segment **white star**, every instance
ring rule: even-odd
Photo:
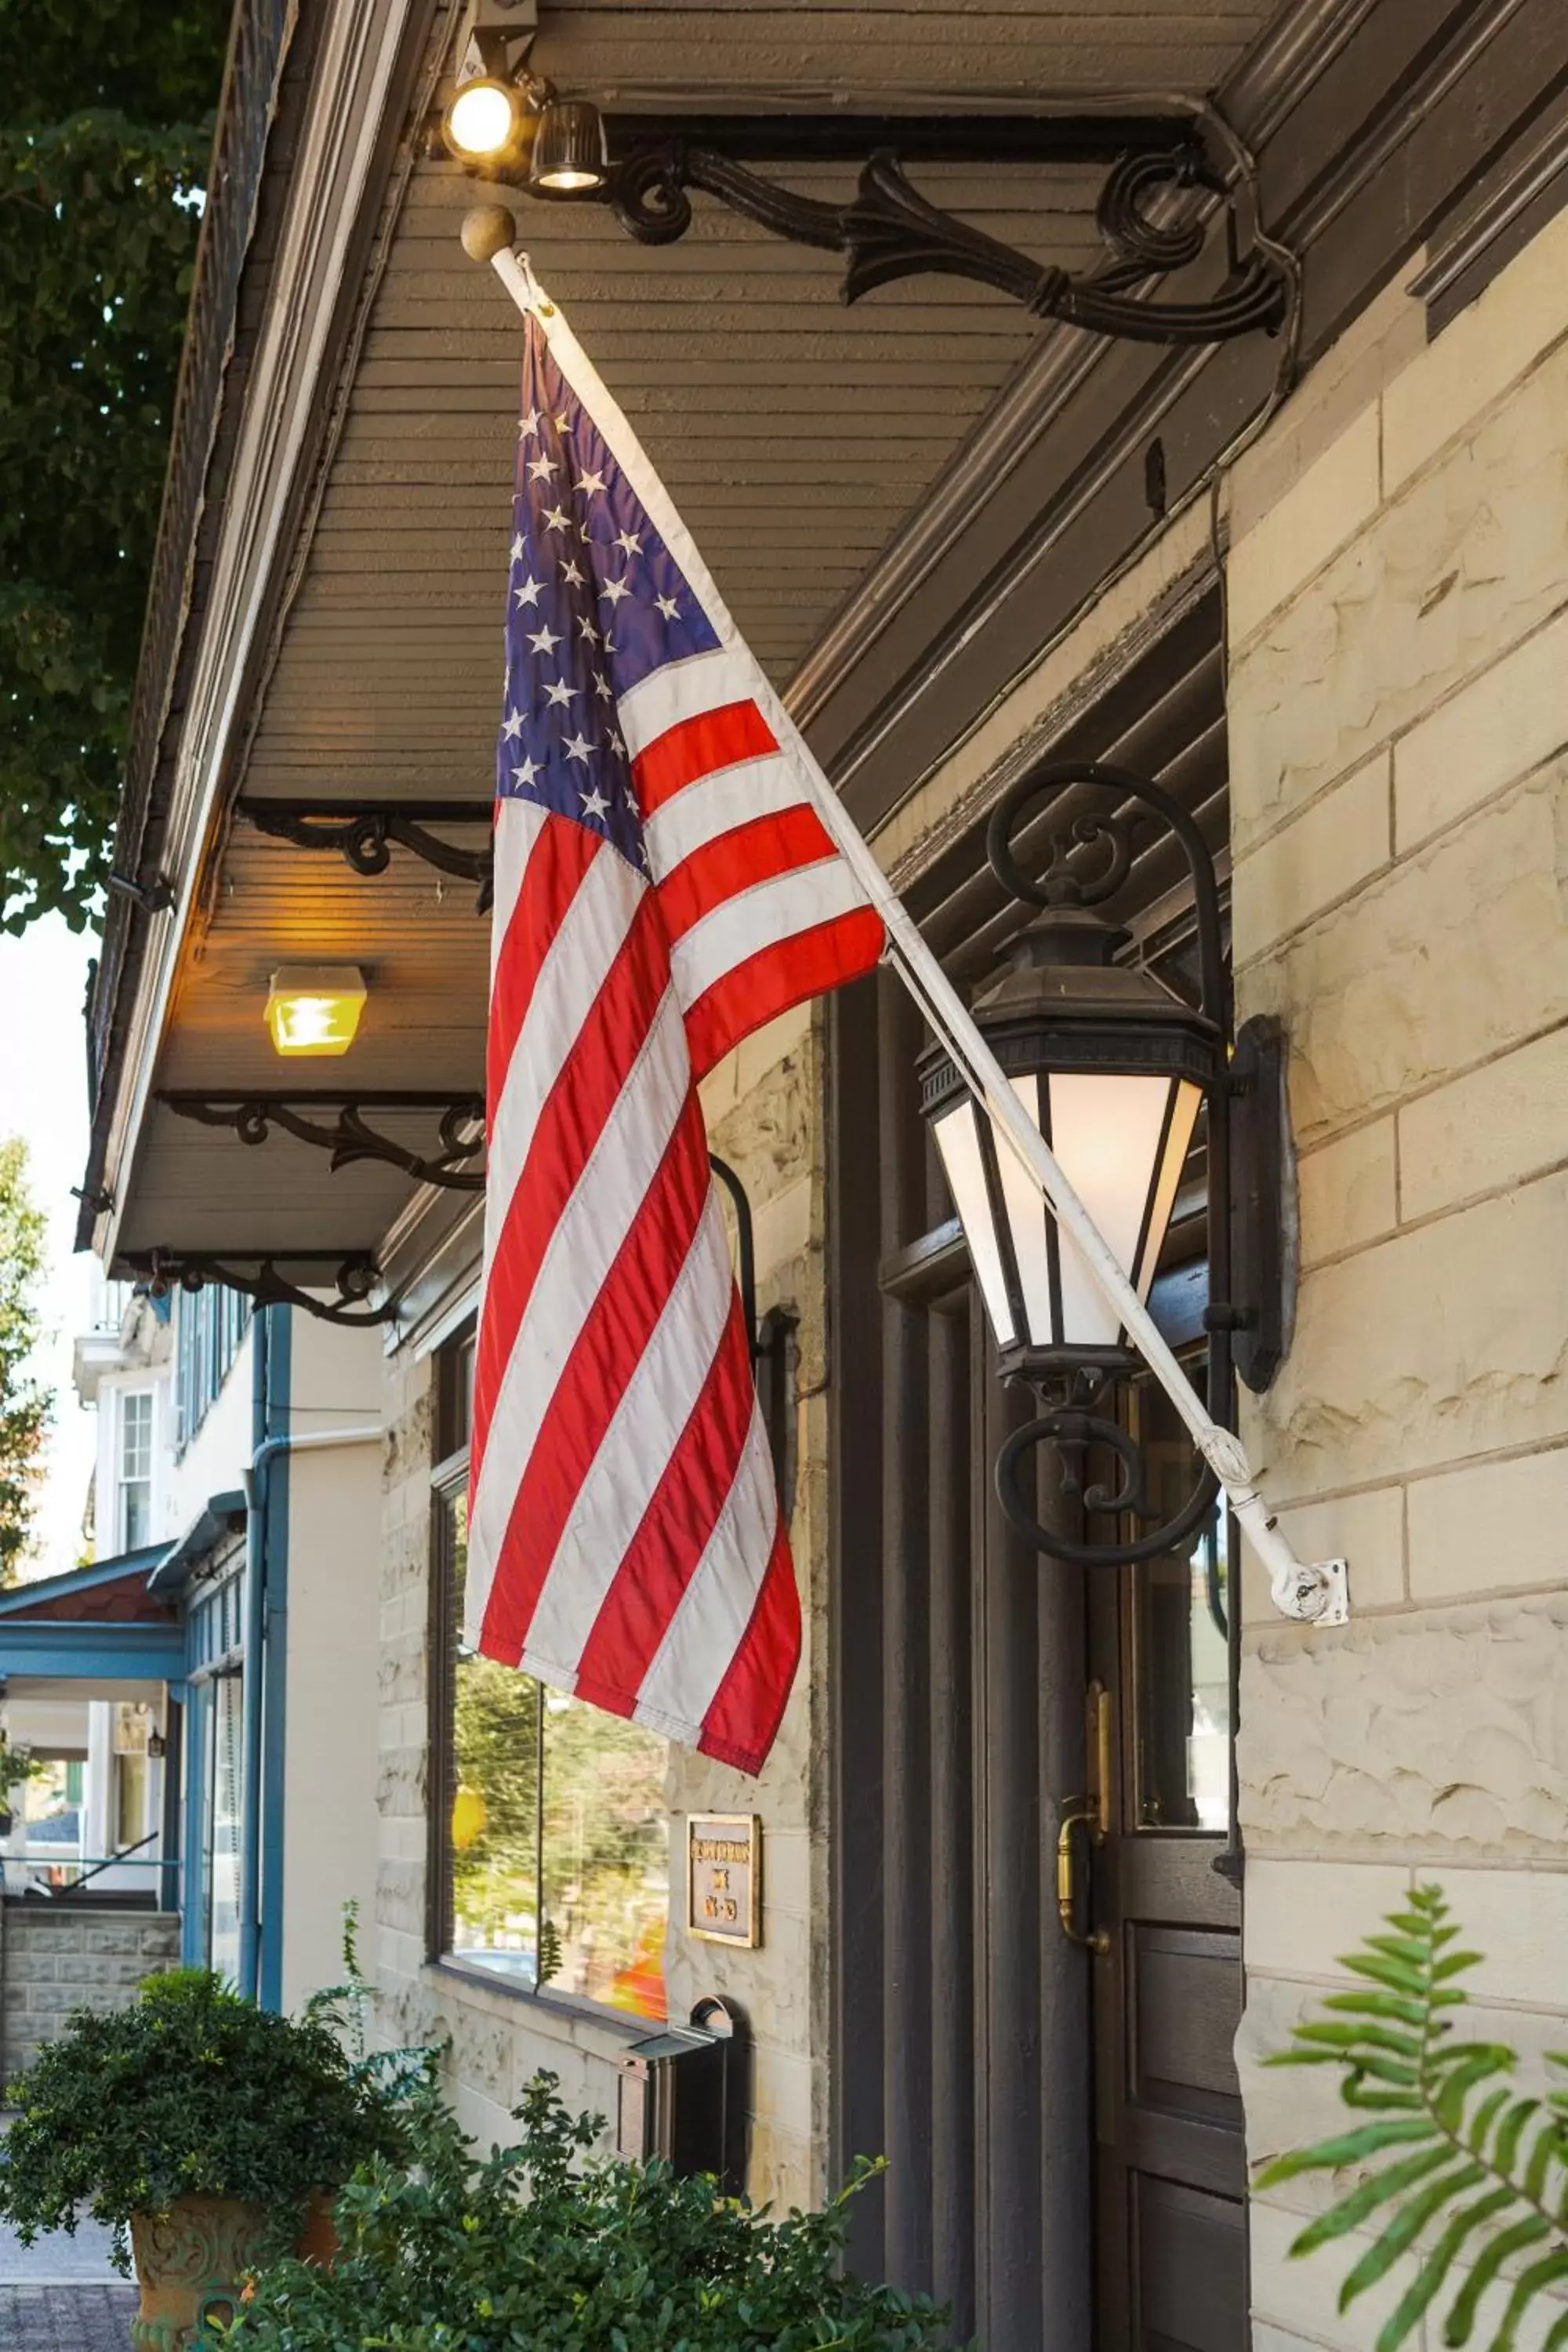
[[[519,739],[523,722],[521,714],[512,709],[508,714],[503,724],[502,732],[503,740],[515,740]]]
[[[630,593],[625,579],[617,580],[607,581],[601,592],[601,598],[610,600],[614,606]]]
[[[584,584],[585,576],[574,559],[569,559],[562,568],[562,578],[573,584]]]
[[[548,655],[561,640],[559,635],[545,626],[536,633],[529,633],[529,644],[535,652]]]
[[[633,556],[641,552],[641,544],[640,534],[624,530],[616,535],[613,543],[621,547],[629,560]]]
[[[602,493],[605,488],[605,477],[595,471],[584,470],[578,478],[575,488],[588,494]]]
[[[590,756],[591,748],[584,735],[580,731],[575,737],[563,740],[563,747],[569,759],[580,760],[586,763]]]
[[[626,797],[634,818],[639,822],[641,817],[640,806],[636,794],[628,782],[625,787]]]
[[[514,565],[522,560],[526,552],[525,541],[521,533],[514,537],[511,546],[510,559]]]
[[[550,481],[558,468],[554,461],[542,453],[529,462],[527,470],[531,479]]]
[[[596,818],[604,817],[612,803],[595,787],[592,792],[580,795],[583,812]]]
[[[596,645],[600,642],[599,633],[586,616],[580,616],[578,622],[580,636],[584,642],[590,642]]]
[[[542,583],[531,576],[513,591],[516,604],[519,607],[536,605]]]
[[[518,430],[520,438],[528,438],[537,435],[541,420],[541,412],[534,408],[520,418]]]
[[[613,728],[608,738],[608,742],[616,754],[624,758],[626,754],[625,741]]]
[[[605,631],[603,642],[603,649],[606,655],[614,653],[617,649],[612,635],[609,631]]]
[[[511,771],[513,784],[525,789],[531,786],[540,772],[539,764],[525,757],[521,764]]]
[[[575,697],[575,691],[563,680],[557,680],[546,688],[547,707],[566,707]]]
[[[658,611],[668,621],[673,621],[678,615],[679,611],[678,601],[674,597],[660,595],[655,599]]]
[[[545,511],[544,523],[547,529],[565,531],[570,526],[571,519],[565,509],[559,506]]]
[[[570,432],[574,429],[570,415],[562,413],[555,417],[554,421],[557,430],[563,435]]]
[[[607,681],[602,674],[595,672],[594,681],[596,695],[602,699],[606,700],[612,699],[612,690]]]

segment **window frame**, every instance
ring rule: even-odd
[[[427,1592],[426,1966],[503,1998],[592,2021],[607,2032],[632,2042],[658,2029],[658,2021],[566,1990],[554,1983],[521,1982],[484,1967],[451,1948],[454,1926],[451,1817],[456,1788],[455,1697],[458,1654],[452,1501],[467,1487],[469,1464],[469,1394],[468,1377],[477,1326],[472,1317],[435,1353]],[[545,1706],[537,1708],[535,1854],[536,1916],[542,1916],[544,1871]]]
[[[156,1414],[154,1390],[149,1387],[121,1391],[117,1415],[115,1503],[117,1549],[122,1553],[145,1548],[152,1540]],[[144,1443],[145,1467],[133,1475],[127,1466],[132,1426],[132,1408],[144,1405],[146,1414],[136,1413],[136,1427]],[[145,1530],[139,1543],[132,1544],[130,1494],[133,1487],[142,1488],[145,1497]],[[139,1444],[139,1458],[144,1447]]]

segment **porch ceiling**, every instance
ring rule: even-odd
[[[604,206],[516,204],[528,249],[671,488],[745,634],[782,688],[903,522],[932,491],[1043,331],[1004,297],[950,279],[921,279],[842,309],[835,258],[779,242],[699,196],[689,234],[664,249],[634,245]],[[417,163],[393,226],[314,520],[292,554],[300,582],[258,700],[238,789],[252,797],[481,799],[489,795],[501,678],[501,615],[515,426],[520,323],[492,274],[466,261],[457,237],[462,212],[489,193],[442,161]],[[579,0],[542,9],[534,62],[563,89],[591,93],[617,112],[767,112],[802,107],[951,113],[1074,96],[1154,108],[1150,91],[1205,91],[1226,75],[1273,11],[1253,0],[1102,0],[1091,9],[1004,0],[781,7],[749,0],[682,7],[654,0]],[[395,849],[390,874],[362,880],[334,857],[270,841],[237,818],[213,860],[201,918],[187,933],[153,1076],[153,1090],[310,1085],[469,1091],[482,1084],[488,926],[475,917],[472,892]],[[132,1182],[121,1185],[118,1256],[151,1249],[375,1249],[411,1194],[406,1179],[374,1163],[330,1173],[326,1155],[280,1137],[254,1150],[153,1104],[142,1121]],[[910,172],[924,194],[1040,260],[1081,268],[1098,248],[1093,215],[1102,166],[939,163]],[[279,961],[360,963],[371,991],[361,1035],[344,1060],[286,1068],[273,1057],[261,1020],[268,971]],[[815,163],[766,168],[816,197],[850,194],[854,167]]]

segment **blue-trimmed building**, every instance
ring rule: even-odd
[[[179,1293],[168,1303],[110,1286],[99,1326],[76,1347],[77,1391],[99,1413],[99,1442],[90,1515],[102,1557],[91,1565],[0,1594],[0,1709],[10,1739],[53,1761],[55,1771],[15,1794],[10,1831],[0,1839],[7,1917],[54,1910],[155,1912],[177,1919],[180,1957],[216,1968],[270,2005],[291,2006],[337,1974],[342,1905],[372,1906],[375,1874],[380,1373],[375,1335],[331,1328],[280,1307],[257,1312],[230,1292]]]

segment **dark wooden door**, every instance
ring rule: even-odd
[[[1213,1864],[1226,1855],[1231,1794],[1224,1517],[1217,1510],[1211,1529],[1166,1558],[1089,1578],[1089,1659],[1102,1736],[1089,1735],[1089,1780],[1109,1777],[1103,1843],[1083,1832],[1076,1859],[1091,1926],[1105,1945],[1092,1962],[1098,2352],[1244,2352],[1247,2342],[1244,2124],[1232,2047],[1242,2003],[1239,1892]],[[1140,1396],[1143,1435],[1172,1507],[1192,1488],[1191,1444],[1158,1392]]]

